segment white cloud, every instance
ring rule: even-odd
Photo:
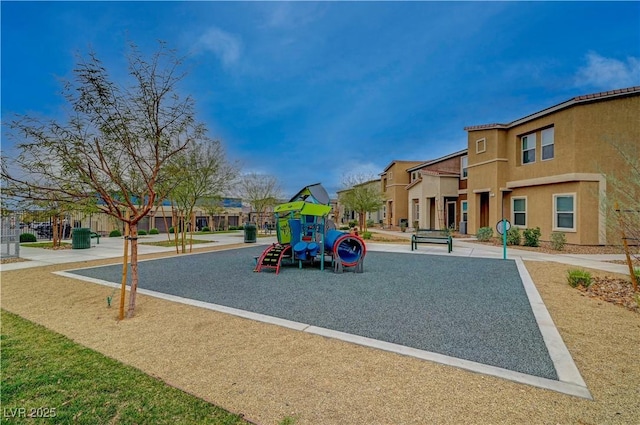
[[[220,59],[224,66],[231,66],[239,60],[242,48],[242,44],[239,38],[216,27],[210,28],[198,38],[196,46],[198,51],[209,51],[214,53]]]
[[[587,64],[579,69],[575,77],[575,82],[576,86],[593,86],[602,89],[616,89],[628,87],[636,85],[640,85],[640,58],[632,57],[628,57],[626,61],[603,57],[594,52],[589,52],[586,56]]]

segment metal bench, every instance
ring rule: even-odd
[[[91,232],[90,234],[90,238],[96,238],[97,240],[97,244],[99,244],[99,240],[101,236],[99,233],[95,232]]]
[[[445,231],[440,230],[424,229],[417,229],[416,233],[412,235],[411,240],[411,251],[418,248],[418,244],[425,243],[430,243],[447,244],[448,249],[448,253],[452,253],[452,237]]]

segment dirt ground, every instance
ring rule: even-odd
[[[624,308],[583,294],[567,285],[565,277],[568,266],[556,263],[526,262],[527,267],[556,325],[593,396],[592,401],[388,352],[321,337],[203,309],[138,295],[136,317],[119,322],[117,307],[107,307],[106,299],[114,290],[102,286],[54,275],[53,271],[118,262],[113,259],[1,272],[2,308],[63,334],[77,342],[137,368],[166,382],[261,424],[276,424],[287,416],[297,418],[297,424],[509,424],[518,423],[551,424],[636,424],[640,415],[640,315]],[[593,276],[605,276],[604,272],[592,270]],[[118,307],[118,293],[111,304]]]

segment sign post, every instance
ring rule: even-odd
[[[503,245],[503,259],[507,259],[507,253],[506,249],[507,243],[507,232],[511,227],[511,225],[509,221],[504,218],[496,224],[496,229],[498,233],[502,235]]]

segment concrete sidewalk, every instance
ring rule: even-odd
[[[23,245],[20,248],[20,257],[29,261],[10,263],[0,265],[0,271],[5,271],[37,267],[50,265],[83,261],[88,261],[122,257],[124,249],[124,238],[101,237],[99,243],[95,239],[91,239],[91,247],[87,249],[67,249],[57,250],[38,248],[30,248]],[[236,244],[245,242],[243,231],[233,233],[211,234],[194,234],[194,239],[211,241],[207,243],[193,244],[194,250],[201,248]],[[138,240],[138,255],[166,252],[175,252],[175,247],[165,247],[145,245],[146,242],[158,242],[167,240],[166,234],[140,236]],[[261,245],[266,245],[276,241],[275,235],[271,237],[258,237],[256,244]],[[70,239],[63,242],[71,243]]]
[[[11,263],[0,265],[0,271],[15,270],[57,264],[123,257],[124,238],[101,237],[99,245],[95,239],[91,239],[91,249],[73,249],[55,250],[20,246],[20,257],[31,261]],[[408,239],[406,244],[366,242],[367,250],[386,252],[400,252],[417,254],[447,255],[503,259],[503,248],[470,242],[464,239],[454,239],[452,253],[448,254],[445,245],[421,244],[416,251],[411,251],[409,241],[413,233],[375,229],[375,232]],[[628,274],[627,265],[607,262],[613,260],[625,260],[624,254],[610,255],[547,254],[507,247],[507,259],[519,258],[526,261],[548,261],[617,273]],[[194,239],[212,241],[209,243],[194,244],[194,249],[243,243],[244,235],[242,231],[231,233],[194,235]],[[163,247],[144,245],[145,242],[166,241],[166,234],[140,236],[139,241],[138,255],[175,251],[174,247]],[[268,245],[277,241],[275,236],[257,238],[256,245]]]
[[[628,274],[629,270],[627,265],[611,263],[612,260],[625,260],[624,254],[583,255],[573,254],[550,254],[519,249],[508,246],[506,250],[506,259],[512,259],[519,258],[526,261],[548,261],[571,265],[577,267],[589,268],[616,273]],[[453,251],[448,255],[446,245],[426,244],[420,244],[415,252],[431,254],[464,256],[471,257],[503,259],[504,255],[503,247],[499,247],[470,242],[475,239],[453,239]],[[367,244],[367,249],[376,250],[400,252],[410,252],[410,244],[411,232],[403,232],[375,229],[375,232],[397,237],[407,238],[407,246],[386,244]]]

